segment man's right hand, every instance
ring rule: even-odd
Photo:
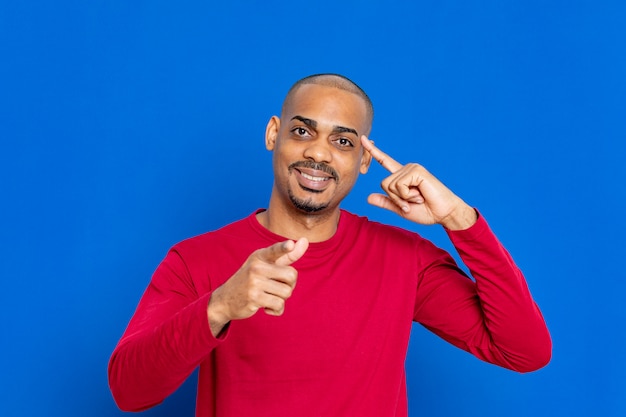
[[[217,336],[226,324],[232,320],[249,318],[262,308],[267,314],[278,316],[283,314],[286,300],[291,296],[297,280],[297,270],[290,265],[302,257],[308,248],[309,243],[306,238],[302,238],[295,242],[288,240],[253,252],[239,270],[221,286],[213,291],[207,309],[208,319],[212,333]]]

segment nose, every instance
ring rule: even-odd
[[[324,138],[318,138],[317,140],[311,141],[304,151],[304,157],[307,159],[312,160],[316,162],[323,162],[327,163],[331,162],[332,158],[332,154],[329,148],[328,141]]]

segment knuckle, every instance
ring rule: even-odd
[[[250,300],[257,300],[261,294],[261,290],[256,286],[252,286],[248,288],[247,295],[247,299]]]
[[[254,260],[249,264],[248,269],[252,275],[259,275],[263,272],[263,268],[264,264],[260,261],[256,260]]]
[[[423,166],[419,164],[415,163],[410,163],[406,165],[411,170],[419,171],[420,172],[424,170]]]
[[[249,277],[248,285],[249,289],[249,291],[258,291],[258,289],[261,285],[262,284],[262,280],[258,275],[253,275]]]
[[[296,269],[292,267],[290,267],[290,268],[287,275],[287,280],[289,284],[294,285],[295,285],[296,281],[297,281],[298,273]]]
[[[283,299],[288,299],[293,293],[293,287],[286,285],[285,284],[281,290],[280,295],[280,297]]]

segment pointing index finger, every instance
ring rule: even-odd
[[[301,257],[308,248],[308,241],[306,238],[302,238],[295,242],[291,240],[289,240],[277,243],[265,248],[258,250],[257,253],[260,258],[266,262],[284,266],[290,265]]]
[[[376,147],[373,142],[364,135],[361,138],[361,142],[363,146],[372,156],[377,162],[390,172],[394,173],[399,170],[404,166],[396,161],[391,157]]]
[[[279,258],[288,253],[293,249],[295,245],[293,241],[289,240],[284,241],[276,243],[268,247],[261,249],[257,252],[259,257],[264,261],[271,263],[275,263]]]

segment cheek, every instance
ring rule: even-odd
[[[345,168],[341,170],[343,180],[351,182],[351,183],[355,182],[360,172],[360,168],[361,166],[360,161],[356,160],[353,158],[345,158],[339,163]]]
[[[288,156],[285,148],[277,144],[273,151],[272,159],[276,167],[283,163],[287,163],[288,159]]]
[[[290,163],[300,159],[302,159],[302,149],[299,148],[297,143],[293,143],[293,141],[279,140],[281,141],[277,141],[276,145],[273,151],[274,157],[283,161],[290,161]]]

